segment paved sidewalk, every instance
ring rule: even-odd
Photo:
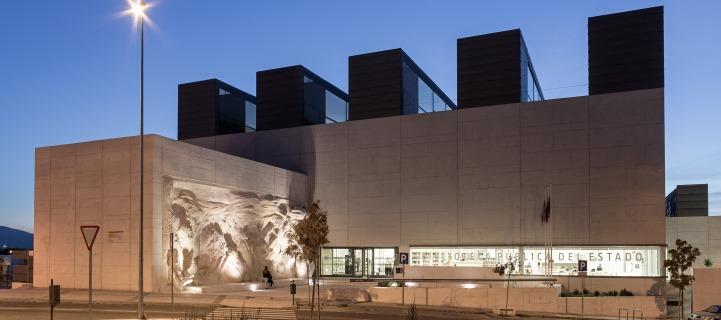
[[[609,320],[618,320],[618,317],[608,317],[587,315],[583,316],[575,314],[558,314],[550,313],[528,312],[520,311],[515,317],[504,317],[494,314],[491,309],[441,306],[435,306],[417,305],[416,307],[419,312],[426,312],[443,313],[447,314],[449,318],[456,318],[462,315],[477,315],[495,319],[580,319]],[[393,314],[404,315],[408,305],[404,305],[372,302],[353,304],[346,307],[328,306],[323,309],[328,310],[336,311],[341,310],[353,310],[360,313],[369,312],[381,312],[389,314]]]
[[[173,303],[180,305],[213,306],[232,306],[239,307],[244,306],[256,308],[282,308],[291,307],[291,296],[285,287],[276,289],[215,294],[174,293]],[[7,302],[29,302],[44,303],[48,302],[48,288],[33,288],[31,289],[0,289],[0,301]],[[122,291],[93,290],[93,304],[135,304],[138,300],[137,292]],[[88,291],[79,289],[61,289],[61,303],[88,303]],[[145,304],[162,305],[171,305],[171,293],[145,293],[144,298]],[[298,290],[301,294],[296,296],[302,296],[303,290]]]
[[[289,309],[294,308],[288,288],[273,288],[275,289],[209,294],[178,293],[174,294],[174,303],[179,306],[217,307],[221,306],[276,309]],[[354,303],[328,302],[323,309],[328,311],[364,314],[373,313],[404,315],[408,307],[397,304],[370,302]],[[24,302],[47,303],[48,299],[48,288],[33,288],[31,289],[0,289],[0,302]],[[93,290],[93,303],[99,305],[124,305],[137,304],[137,293],[129,291],[117,291]],[[444,312],[451,318],[458,318],[462,315],[474,315],[480,318],[504,318],[494,315],[490,309],[416,305],[419,311],[435,313]],[[611,320],[617,317],[582,316],[578,315],[525,312],[521,311],[516,318],[535,319],[551,318],[560,319],[590,319]],[[72,304],[86,304],[88,299],[88,291],[77,289],[61,289],[61,303]],[[168,307],[171,302],[171,293],[146,293],[144,301],[146,305]],[[300,300],[302,309],[306,308],[303,302],[307,302],[307,286],[299,287],[296,301]]]

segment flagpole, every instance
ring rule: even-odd
[[[549,277],[548,270],[548,266],[550,263],[551,257],[550,259],[551,251],[551,242],[550,238],[551,228],[548,224],[548,211],[548,185],[546,185],[546,191],[545,193],[546,197],[543,201],[543,218],[546,225],[546,277]]]
[[[546,202],[548,198],[548,190],[547,185],[544,189],[544,195],[542,211],[542,221],[544,229],[544,258],[545,262],[544,267],[544,276],[547,277],[548,275],[548,228],[546,218]]]
[[[550,230],[550,257],[549,276],[551,276],[552,278],[553,272],[554,259],[553,252],[553,240],[554,234],[553,221],[551,217],[552,209],[552,204],[553,202],[551,201],[552,195],[552,184],[549,184],[549,197],[548,195],[549,207],[548,222]]]

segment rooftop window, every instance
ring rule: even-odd
[[[416,114],[451,110],[455,107],[444,99],[440,90],[434,90],[432,85],[429,83],[415,71],[413,67],[404,61],[403,64],[403,83],[404,99],[403,114]]]

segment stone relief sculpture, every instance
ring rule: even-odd
[[[165,204],[163,209],[165,221],[163,231],[164,243],[169,243],[169,233],[174,233],[175,258],[171,266],[171,252],[169,248],[165,249],[168,283],[172,275],[176,287],[211,285],[223,283],[259,281],[264,266],[268,266],[275,278],[287,278],[299,276],[294,259],[282,254],[288,244],[286,236],[295,220],[301,219],[305,211],[304,206],[291,204],[288,199],[268,194],[260,194],[251,191],[237,190],[191,182],[165,178],[164,183]]]

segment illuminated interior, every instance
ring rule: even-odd
[[[553,248],[553,275],[577,275],[578,260],[588,260],[587,276],[628,276],[651,277],[661,276],[662,247],[654,246],[604,246],[600,247],[584,246],[573,247],[569,246],[559,246]],[[545,247],[529,246],[527,247],[410,247],[410,266],[417,266],[486,267],[494,267],[513,259],[523,260],[523,266],[517,273],[529,275],[543,275],[546,266]]]

